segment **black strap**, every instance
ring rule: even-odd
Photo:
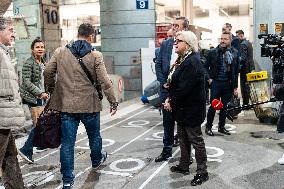
[[[92,84],[93,85],[94,85],[98,93],[99,99],[102,100],[103,98],[101,86],[98,82],[96,78],[96,84],[90,72],[85,65],[81,57],[79,57],[77,53],[75,51],[71,46],[72,45],[66,45],[66,46],[76,58],[77,58],[78,62],[85,73]]]

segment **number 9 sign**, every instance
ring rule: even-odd
[[[136,0],[136,9],[148,9],[148,0]]]

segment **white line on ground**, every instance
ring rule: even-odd
[[[112,171],[108,171],[100,170],[100,172],[106,174],[119,176],[126,177],[134,177],[132,175],[128,173],[118,172]]]
[[[162,123],[163,122],[159,122],[159,123],[149,129],[140,135],[130,141],[114,151],[109,154],[113,154],[119,151],[130,144],[136,140],[140,138],[147,133],[152,130],[156,127]]]
[[[140,138],[147,133],[152,130],[156,127],[162,124],[162,122],[159,122],[159,123],[149,129],[129,142],[122,146],[113,152],[109,154],[114,155],[112,154],[116,153],[124,148],[136,140]],[[81,175],[85,172],[86,172],[93,167],[90,166],[88,167],[83,171],[79,172],[75,177],[75,179]],[[126,176],[131,177],[131,175],[119,174],[115,173],[117,174],[112,174],[115,175]],[[55,188],[56,189],[61,189],[62,187],[61,185]],[[111,174],[113,172],[109,171],[108,170],[107,174]],[[103,173],[106,171],[99,171]],[[174,156],[176,152],[172,155]]]
[[[136,140],[140,138],[147,133],[152,130],[156,127],[160,125],[161,123],[162,125],[162,121],[160,122],[146,131],[142,134],[137,137],[126,144],[114,151],[115,152],[113,152],[109,154],[113,154],[119,151]],[[116,125],[133,117],[150,109],[151,108],[148,108],[144,110],[139,112],[138,113],[133,115],[130,117],[128,117],[128,118],[121,121],[109,127],[105,128],[105,130],[104,131],[110,128],[115,126]],[[75,179],[93,167],[91,166],[87,167],[84,171],[80,171],[75,177]],[[60,189],[63,187],[60,185],[55,188],[56,189]],[[85,137],[86,140],[89,137]],[[76,141],[76,143],[79,142],[79,141]],[[101,133],[103,130],[102,128]],[[81,141],[82,140],[84,139],[79,140]]]
[[[150,177],[137,189],[143,189],[156,175],[168,164],[169,160],[173,158],[180,150],[180,148],[177,148],[177,149],[173,154],[171,158],[167,161],[165,161]]]
[[[148,108],[137,113],[131,116],[116,123],[108,127],[101,129],[101,132],[103,132],[119,124],[132,118],[150,109],[152,107]],[[56,150],[53,150],[55,151],[49,153],[44,156],[34,160],[34,162],[36,162],[44,158],[48,157],[48,156],[53,154],[59,151],[57,148]],[[88,139],[88,137],[85,137],[81,139],[76,141],[76,143],[80,142],[86,139]],[[21,165],[21,169],[25,167],[26,166],[28,165],[26,164],[22,166]],[[113,121],[111,118],[108,122]],[[106,122],[108,121],[104,122],[104,124],[108,123]]]

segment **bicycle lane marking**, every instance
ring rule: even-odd
[[[142,189],[156,176],[168,163],[171,159],[175,157],[175,156],[180,150],[179,146],[177,149],[173,154],[171,158],[163,163],[150,177],[147,177],[149,178],[145,181],[144,182],[138,189]]]
[[[117,125],[134,117],[150,109],[151,109],[151,107],[146,109],[145,109],[127,118],[125,118],[125,119],[118,122],[108,127],[101,129],[101,132],[103,132],[107,130],[112,128],[113,127]],[[39,158],[34,160],[34,162],[40,161],[41,160],[59,151],[59,149],[58,149],[54,150],[54,151],[47,154]],[[89,138],[87,136],[81,139],[76,141],[75,144],[87,139]],[[27,166],[29,164],[26,164],[20,167],[21,169]],[[104,124],[108,123],[106,122],[108,121],[104,122]],[[114,120],[110,120],[108,122],[112,121]]]
[[[162,121],[160,122],[154,126],[144,132],[127,143],[120,147],[114,151],[109,154],[112,155],[118,152],[127,146],[143,136],[158,126],[162,124]],[[80,171],[80,172],[76,174],[75,179],[82,175],[82,174],[86,172],[92,168],[92,166],[87,167],[84,171]],[[111,171],[106,171],[100,170],[101,173],[109,174],[113,174],[112,173]],[[131,176],[128,174],[123,174],[125,175],[118,174],[116,175],[123,176]],[[60,184],[59,186],[54,189],[61,189],[62,187]],[[175,155],[176,151],[175,153],[172,155]]]

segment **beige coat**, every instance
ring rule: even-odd
[[[98,112],[102,110],[102,106],[98,96],[98,94],[94,86],[92,86],[90,81],[81,67],[77,60],[72,54],[68,48],[64,47],[59,47],[54,53],[51,59],[47,64],[44,72],[44,76],[45,84],[47,92],[51,93],[50,105],[50,109],[54,109],[62,112],[75,113],[89,113]],[[116,102],[116,100],[112,84],[108,76],[105,66],[103,62],[103,58],[102,53],[97,51],[93,51],[84,57],[83,56],[83,61],[88,69],[92,75],[93,79],[96,81],[97,76],[99,83],[101,83],[104,93],[110,103]]]
[[[17,75],[15,71],[14,65],[12,65],[10,57],[8,52],[8,48],[4,45],[0,43],[0,128],[7,128],[17,130],[24,125],[25,121],[25,116],[21,101],[21,98],[19,92],[18,79]]]

